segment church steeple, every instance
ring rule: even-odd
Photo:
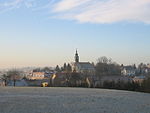
[[[76,48],[75,60],[75,62],[79,62],[79,56]]]

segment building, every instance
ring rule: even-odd
[[[139,66],[138,71],[141,75],[150,73],[150,64],[146,64],[148,65],[141,63]]]
[[[29,79],[33,80],[44,79],[45,77],[45,73],[43,72],[33,72],[29,75]]]
[[[145,76],[135,76],[133,79],[134,82],[137,83],[141,84],[146,78]]]
[[[122,75],[127,76],[135,76],[137,70],[136,67],[132,66],[123,66],[121,72]]]
[[[94,76],[95,74],[95,69],[94,65],[89,62],[80,62],[79,60],[79,56],[77,51],[76,49],[75,57],[75,61],[72,65],[73,72],[81,73],[81,74],[85,75]]]
[[[79,56],[77,51],[76,49],[75,58],[75,62],[73,62],[71,67],[72,71],[70,72],[57,72],[53,74],[50,78],[51,78],[51,85],[54,86],[81,86],[87,84],[88,84],[88,88],[89,87],[92,85],[92,81],[95,75],[95,70],[94,65],[93,65],[89,62],[80,62],[79,60]]]

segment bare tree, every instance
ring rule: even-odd
[[[6,74],[2,74],[4,75],[1,75],[1,80],[4,81],[4,85],[7,86],[7,84],[8,76]]]
[[[104,56],[99,58],[98,58],[97,62],[98,61],[95,67],[96,71],[96,74],[98,77],[103,76],[108,76],[111,75],[109,76],[114,75],[121,75],[121,73],[120,66],[116,63],[111,61],[113,60],[110,58],[108,58]]]
[[[8,71],[7,74],[8,78],[13,81],[13,85],[15,88],[16,84],[16,79],[17,81],[20,77],[20,72],[16,70],[10,70],[12,71]]]
[[[97,62],[100,63],[108,64],[112,63],[112,59],[110,58],[105,57],[107,56],[103,56],[99,58],[98,58]]]

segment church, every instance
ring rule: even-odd
[[[87,83],[89,88],[90,87],[91,87],[92,84],[94,87],[93,83],[93,79],[95,76],[95,69],[94,65],[93,65],[89,62],[80,62],[79,59],[78,51],[76,50],[75,56],[75,60],[72,64],[72,73],[63,72],[59,72],[55,73],[51,76],[51,85],[54,86],[81,86],[83,84]],[[77,78],[75,78],[73,77],[74,73],[76,77],[77,75]],[[69,77],[68,75],[69,73]]]
[[[78,51],[76,49],[75,58],[75,62],[73,62],[72,66],[73,72],[81,73],[83,75],[90,76],[94,76],[95,74],[95,70],[94,65],[89,62],[80,62],[79,59]]]

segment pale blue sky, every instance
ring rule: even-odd
[[[69,0],[61,0],[56,3],[55,2],[48,5],[49,0],[45,0],[48,1],[44,3],[40,0],[37,6],[37,1],[33,0],[28,0],[28,2],[24,2],[24,0],[2,0],[0,3],[0,68],[7,67],[34,66],[54,66],[57,64],[61,65],[65,62],[70,62],[74,61],[74,57],[75,49],[78,48],[79,53],[81,61],[86,61],[95,62],[98,57],[103,56],[111,57],[112,59],[120,64],[131,64],[143,62],[146,63],[150,63],[150,51],[149,53],[150,45],[150,27],[149,23],[150,19],[148,14],[146,9],[138,15],[138,11],[133,12],[137,18],[130,17],[130,15],[125,15],[126,16],[119,15],[123,17],[119,21],[116,15],[112,15],[108,16],[106,15],[108,8],[104,13],[104,17],[107,16],[102,21],[101,14],[97,13],[90,17],[85,15],[83,11],[82,11],[86,18],[83,18],[81,14],[81,16],[71,16],[74,15],[78,15],[70,11],[61,12],[62,5],[66,8],[69,6],[64,4],[69,4],[70,9],[71,3],[65,3]],[[80,12],[80,7],[73,10]],[[149,0],[147,0],[147,3],[142,3],[145,5],[149,5]],[[144,18],[141,18],[142,13],[144,17],[147,13],[148,16]],[[94,0],[95,2],[99,2],[101,0]],[[89,4],[94,5],[93,2],[89,2]],[[79,3],[79,0],[72,0]],[[116,0],[107,0],[113,2]],[[88,5],[82,3],[85,7]],[[109,6],[109,4],[102,4],[104,5]],[[102,10],[103,9],[99,9],[98,12]],[[60,2],[64,2],[63,4]],[[115,11],[111,13],[115,13]],[[128,12],[124,13],[128,14]],[[97,16],[97,18],[94,17]]]

